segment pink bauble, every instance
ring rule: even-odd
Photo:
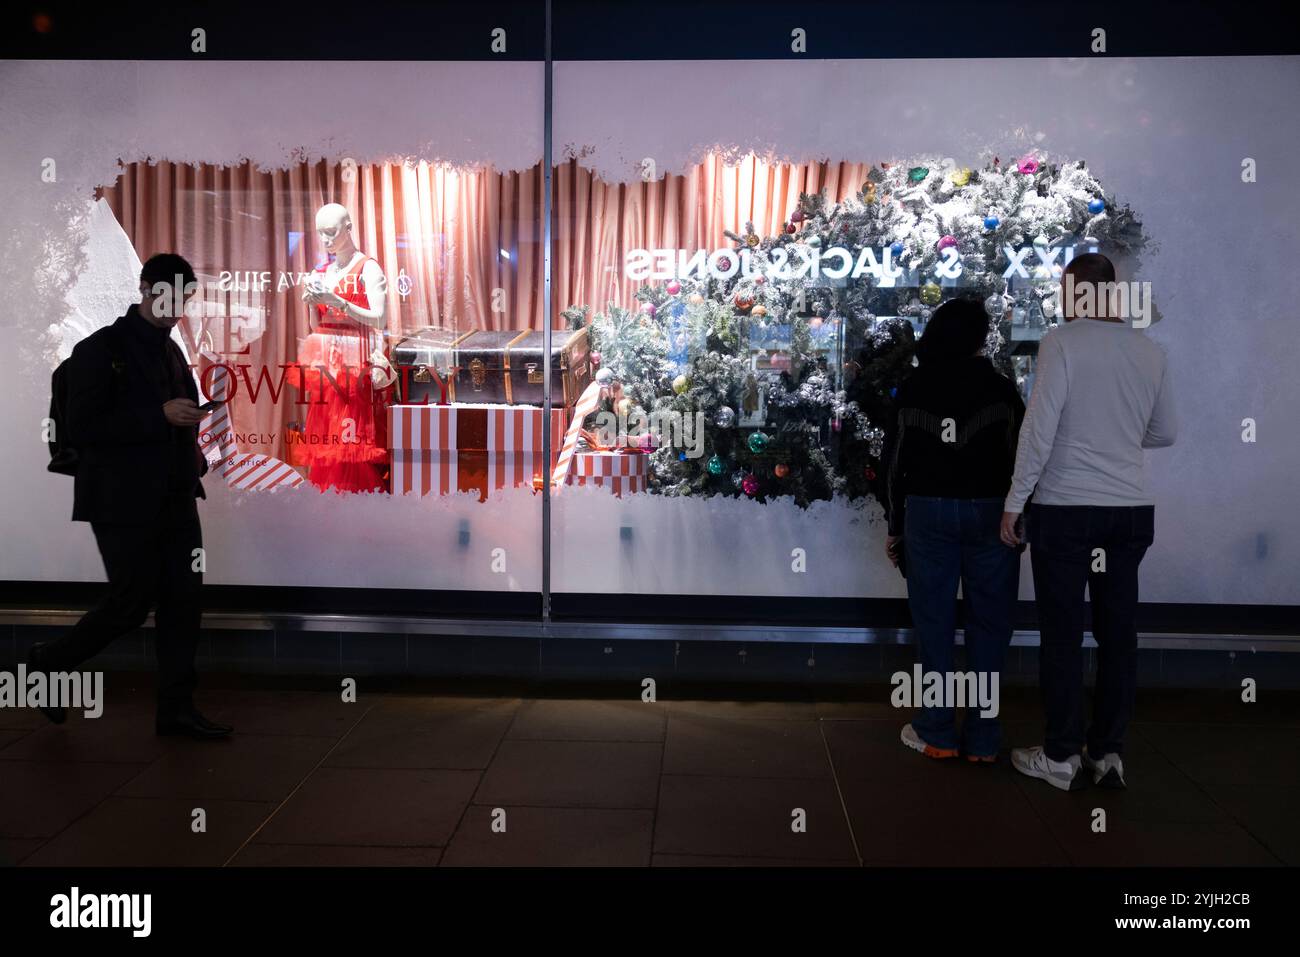
[[[757,493],[759,485],[758,481],[753,474],[747,474],[742,481],[742,487],[745,493],[751,497]]]
[[[760,285],[765,284],[766,280],[765,276],[761,275],[757,275],[754,280],[755,284]]]
[[[937,242],[937,249],[940,251],[950,247],[956,247],[958,243],[957,239],[952,235],[945,235]]]
[[[1026,156],[1019,161],[1017,165],[1017,171],[1022,174],[1031,175],[1036,174],[1039,169],[1039,163],[1037,159],[1031,156]]]
[[[640,308],[641,313],[647,316],[653,316],[656,311],[655,306],[651,303],[643,303]]]
[[[791,213],[790,221],[796,223],[800,222],[804,220],[804,214],[801,209],[797,209]]]
[[[666,291],[671,295],[676,295],[681,291],[681,287],[680,283],[674,280],[666,284]]]
[[[601,362],[601,353],[597,351],[593,351],[590,355],[590,361],[593,366],[599,366]]]

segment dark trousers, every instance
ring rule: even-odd
[[[179,714],[192,708],[192,697],[197,681],[194,662],[201,619],[200,593],[202,580],[194,550],[202,547],[201,527],[194,497],[170,497],[159,520],[148,525],[91,523],[108,579],[108,595],[65,634],[48,646],[44,658],[51,671],[71,671],[120,637],[141,626],[152,607],[155,612],[155,641],[158,669],[158,710],[161,715]]]
[[[1139,595],[1138,567],[1153,539],[1154,507],[1045,506],[1031,504],[1025,516],[1041,632],[1040,685],[1046,716],[1044,747],[1048,757],[1059,762],[1080,753],[1086,742],[1090,756],[1099,757],[1110,752],[1122,754],[1124,736],[1134,711],[1137,659],[1136,609]],[[1085,610],[1084,597],[1085,584],[1092,602],[1092,632],[1097,644],[1097,675],[1091,722],[1085,734],[1083,712],[1083,639]]]
[[[965,670],[990,676],[1000,677],[1011,636],[1019,581],[1020,553],[1000,542],[999,531],[1003,499],[965,499],[907,496],[904,535],[909,603],[923,671],[945,675],[955,672],[955,636],[958,582],[965,598]],[[953,707],[922,707],[911,725],[924,742],[939,748],[959,748],[969,755],[986,756],[997,754],[1001,744],[1001,726],[998,717],[981,717],[978,707],[967,707],[959,739]]]

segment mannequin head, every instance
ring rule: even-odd
[[[337,257],[341,252],[350,252],[353,248],[351,233],[352,224],[349,212],[344,206],[336,203],[328,203],[318,210],[315,220],[317,235],[327,252]]]

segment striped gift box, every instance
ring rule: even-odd
[[[483,450],[497,452],[529,451],[540,454],[543,448],[542,419],[543,411],[540,407],[497,405],[453,405],[444,406],[424,405],[394,405],[389,407],[388,434],[391,449],[444,451],[463,450]],[[552,408],[552,449],[558,449],[564,440],[566,409]]]
[[[534,478],[550,471],[543,463],[543,409],[535,407],[496,405],[396,405],[389,407],[389,436],[393,493],[446,494],[457,491],[478,491],[482,501],[493,491],[522,486],[532,487]],[[552,410],[552,462],[563,440],[566,411],[558,408]]]
[[[576,453],[565,484],[578,486],[593,485],[610,489],[619,498],[625,492],[630,494],[645,491],[647,486],[648,458],[645,454],[605,451]]]
[[[392,493],[447,494],[454,492],[478,492],[482,502],[494,491],[521,486],[533,487],[535,478],[539,478],[547,472],[540,452],[500,453],[476,450],[436,451],[393,449],[392,454]]]

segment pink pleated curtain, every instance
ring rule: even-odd
[[[638,248],[716,249],[731,245],[724,231],[742,233],[748,221],[760,236],[774,235],[782,229],[802,193],[826,192],[831,201],[839,201],[861,189],[870,164],[840,163],[773,164],[751,156],[730,167],[713,153],[683,175],[668,175],[657,181],[626,184],[607,184],[573,161],[558,166],[555,175],[555,247],[552,273],[557,311],[571,305],[587,305],[599,312],[609,303],[631,304],[638,284],[621,276],[626,251]]]
[[[327,202],[340,202],[352,212],[356,245],[382,265],[390,283],[388,333],[390,345],[419,327],[434,326],[459,330],[541,328],[544,320],[541,230],[543,182],[540,165],[528,171],[460,170],[426,164],[367,164],[352,169],[324,161],[281,170],[164,163],[128,163],[116,185],[102,191],[142,260],[162,250],[181,253],[210,285],[224,273],[236,274],[235,290],[220,296],[219,311],[254,311],[266,326],[235,361],[277,372],[280,364],[296,360],[298,340],[308,333],[308,315],[298,287],[281,288],[280,276],[309,272],[324,257],[314,232],[314,213]],[[605,183],[572,159],[554,169],[553,244],[554,325],[562,327],[561,309],[578,304],[598,310],[632,303],[637,284],[621,276],[626,251],[636,248],[716,248],[729,245],[724,230],[740,232],[748,220],[762,236],[780,231],[802,192],[825,192],[836,202],[861,188],[869,165],[849,163],[773,164],[751,156],[732,166],[711,154],[685,174],[630,184]],[[283,455],[283,427],[303,413],[290,399],[272,403],[265,392],[256,403],[239,394],[232,405],[236,433],[257,433],[272,440],[255,450]],[[248,288],[247,274],[271,274],[267,289]]]

